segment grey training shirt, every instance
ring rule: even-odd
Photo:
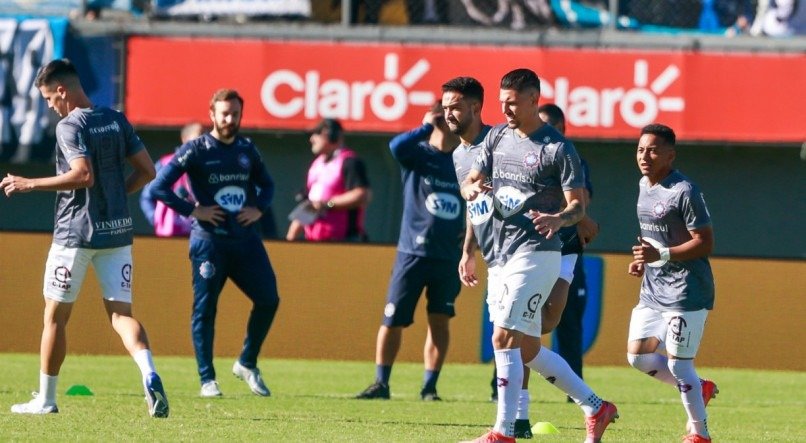
[[[492,217],[494,209],[492,196],[491,192],[479,195],[474,201],[467,201],[467,213],[484,260],[489,265],[495,264],[493,241],[493,224]],[[492,127],[484,125],[474,145],[469,145],[460,144],[453,152],[453,160],[457,178],[460,184],[464,181],[472,168],[474,162],[481,150],[480,143]]]
[[[527,137],[522,137],[504,123],[490,130],[482,143],[482,148],[473,168],[492,180],[495,213],[494,246],[498,266],[503,266],[516,253],[539,251],[561,251],[561,242],[556,234],[549,240],[535,229],[528,210],[534,210],[546,213],[558,213],[565,201],[564,191],[584,187],[579,157],[573,144],[550,125],[543,125]]]
[[[92,167],[94,178],[94,186],[88,188],[56,192],[54,243],[60,245],[73,248],[104,249],[131,245],[133,238],[132,221],[128,209],[125,185],[125,163],[127,158],[145,148],[143,144],[124,115],[117,111],[103,107],[93,108],[76,108],[58,123],[56,129],[57,144],[56,157],[56,169],[58,176],[70,170],[70,161],[83,157],[87,158]]]
[[[710,226],[711,220],[703,196],[698,187],[682,174],[673,170],[669,175],[654,186],[650,186],[646,177],[642,177],[639,183],[639,194],[637,204],[637,212],[641,236],[652,238],[666,247],[676,246],[691,240],[690,230]],[[714,308],[714,281],[708,257],[702,257],[697,259],[682,261],[670,261],[660,267],[646,267],[640,291],[640,304],[662,311],[691,311]]]

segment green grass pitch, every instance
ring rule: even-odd
[[[21,416],[9,413],[11,404],[29,400],[31,391],[38,388],[38,357],[34,355],[4,354],[0,356],[0,441],[243,441],[288,442],[454,442],[479,436],[493,423],[496,406],[489,402],[491,365],[446,364],[439,381],[439,392],[445,401],[428,403],[419,400],[422,365],[399,362],[392,373],[392,399],[388,401],[359,401],[352,398],[372,381],[375,366],[370,362],[281,360],[261,359],[260,366],[273,395],[265,399],[251,394],[246,385],[229,373],[233,358],[216,358],[223,398],[201,399],[193,358],[157,356],[156,363],[164,382],[171,407],[170,419],[148,418],[138,370],[130,358],[119,356],[68,356],[58,383],[60,413],[43,416]],[[722,393],[709,405],[709,427],[715,440],[726,442],[806,442],[806,373],[708,368],[698,368],[700,375],[716,380]],[[622,367],[586,367],[585,378],[601,396],[617,404],[621,418],[607,430],[604,440],[614,442],[678,442],[684,433],[685,415],[676,390],[639,373],[626,366]],[[535,375],[531,383],[531,422],[549,421],[559,429],[559,434],[535,436],[533,441],[578,442],[584,439],[583,417],[578,407],[565,401],[565,395]],[[64,391],[76,383],[90,387],[93,396],[67,396]]]

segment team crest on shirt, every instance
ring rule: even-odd
[[[247,155],[241,152],[238,156],[238,164],[243,168],[248,170],[250,167],[251,162]]]
[[[214,265],[209,261],[204,261],[199,268],[200,275],[205,279],[209,279],[214,276],[216,271]]]
[[[532,169],[538,166],[540,159],[537,153],[533,151],[530,151],[525,154],[523,161],[524,166],[528,168]]]
[[[658,201],[653,205],[652,210],[653,214],[656,218],[660,218],[664,216],[666,214],[667,210],[667,209],[666,205],[662,202]]]

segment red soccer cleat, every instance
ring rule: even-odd
[[[711,399],[714,399],[719,392],[717,385],[713,381],[706,379],[702,379],[701,381],[702,395],[705,407],[707,406]]]
[[[684,443],[709,443],[712,441],[710,437],[704,437],[698,434],[691,434],[684,437],[683,442]]]
[[[610,423],[614,423],[619,416],[616,406],[610,402],[604,401],[601,406],[598,412],[594,415],[586,418],[587,437],[584,443],[596,443],[600,442],[607,427]]]
[[[494,431],[495,430],[490,429],[487,433],[473,440],[462,442],[463,443],[516,443],[516,438],[507,436]]]

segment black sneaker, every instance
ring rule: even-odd
[[[421,390],[420,395],[422,400],[425,401],[441,401],[442,399],[438,395],[436,391],[437,390],[431,391]]]
[[[534,438],[531,429],[531,425],[529,419],[518,419],[515,421],[514,432],[514,437],[522,439],[529,439]]]
[[[388,385],[377,381],[355,397],[357,399],[383,399],[387,400],[390,399],[390,390]]]

